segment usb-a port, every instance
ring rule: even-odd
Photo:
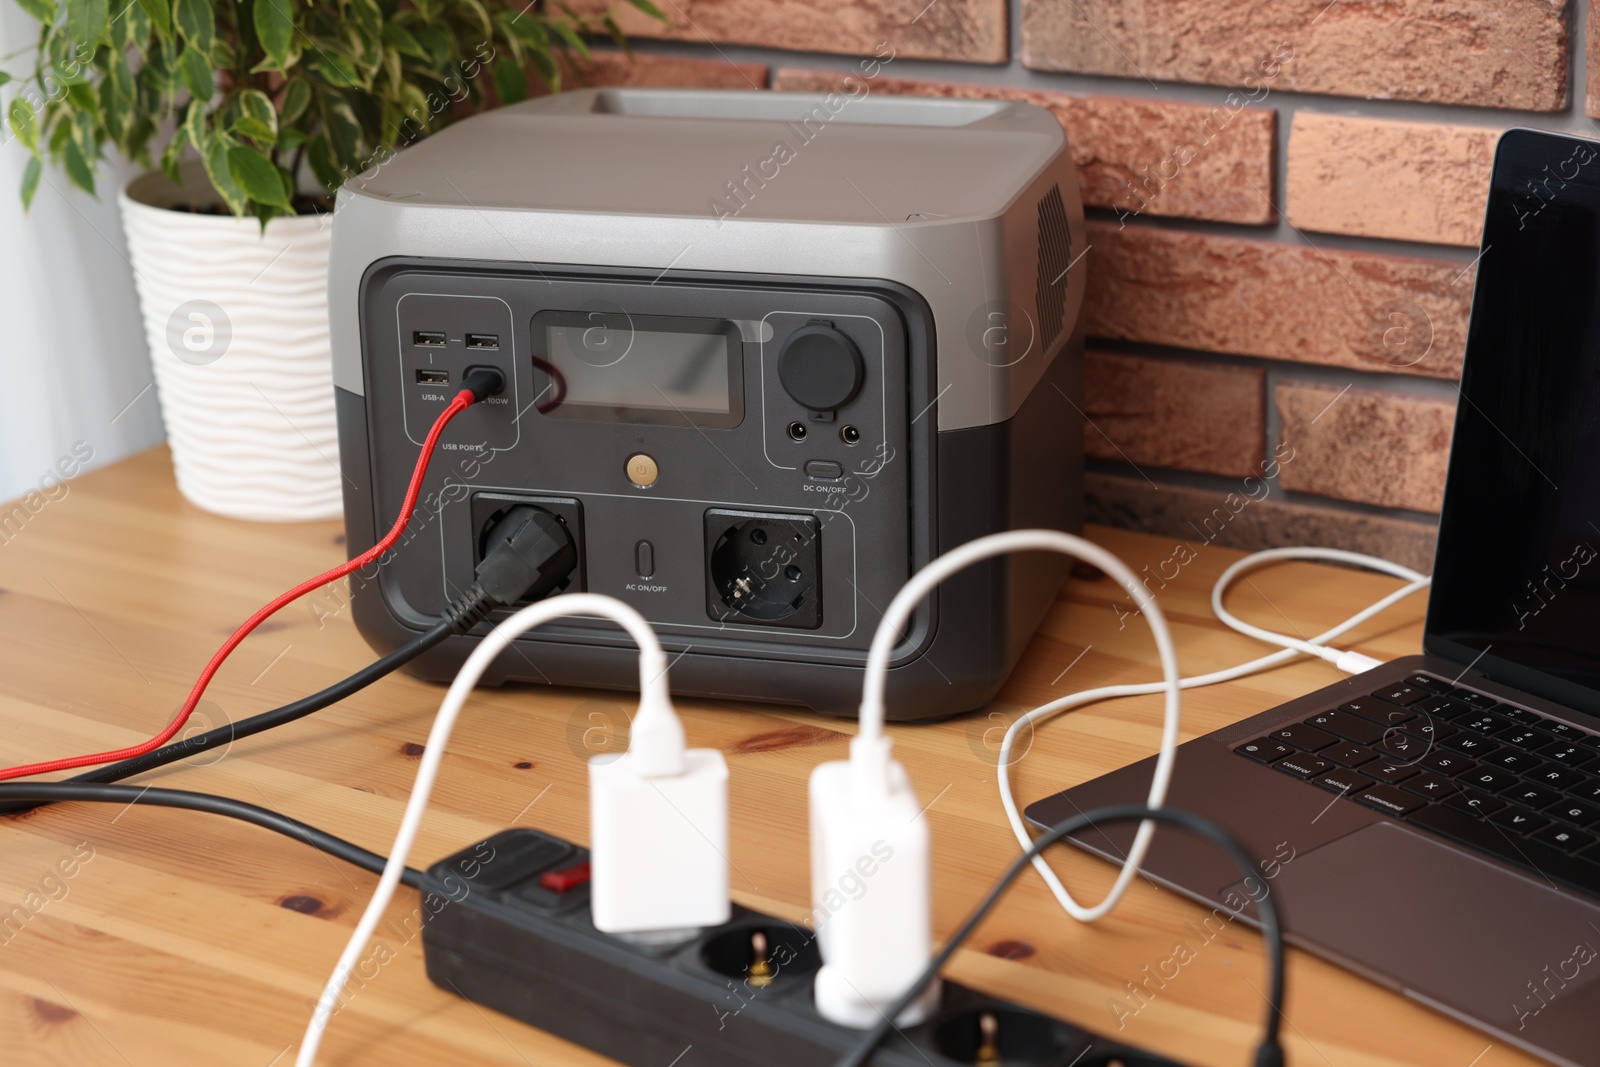
[[[448,370],[423,368],[416,371],[416,382],[420,384],[441,386],[449,384],[450,377]]]
[[[468,333],[465,337],[465,346],[470,349],[498,349],[498,335]]]
[[[446,343],[446,334],[442,332],[420,331],[415,331],[413,335],[413,341],[415,345],[429,347],[444,347]]]

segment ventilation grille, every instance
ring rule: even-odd
[[[1066,209],[1058,186],[1053,186],[1038,204],[1038,270],[1036,286],[1036,307],[1042,346],[1046,352],[1059,336],[1063,326],[1072,250],[1070,231]]]

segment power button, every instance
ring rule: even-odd
[[[642,488],[655,484],[660,471],[657,463],[650,455],[639,453],[629,457],[626,463],[626,471],[628,479],[635,485]]]

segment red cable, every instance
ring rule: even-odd
[[[446,425],[476,400],[471,390],[463,389],[439,416],[427,435],[395,524],[385,537],[362,554],[285,592],[260,609],[235,631],[213,656],[200,675],[181,709],[160,734],[141,744],[118,750],[32,764],[0,770],[0,781],[58,771],[109,763],[144,755],[166,744],[184,725],[197,705],[212,678],[232,651],[261,623],[286,605],[307,593],[364,567],[391,549],[409,524],[436,444]]]

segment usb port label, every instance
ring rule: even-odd
[[[413,343],[418,346],[431,347],[444,347],[446,343],[446,336],[444,332],[422,331],[415,331],[413,335]]]

